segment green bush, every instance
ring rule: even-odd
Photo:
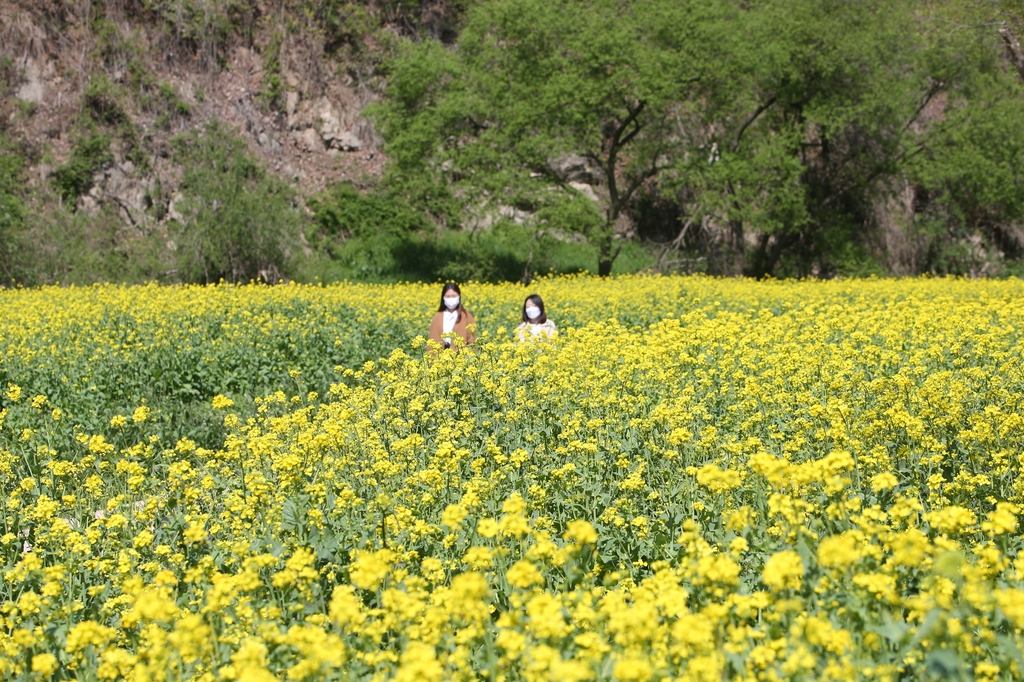
[[[366,228],[353,231],[351,237],[326,242],[294,270],[297,280],[330,282],[345,280],[369,282],[434,281],[441,280],[495,282],[528,280],[541,274],[591,272],[596,261],[597,249],[593,244],[557,239],[549,232],[504,221],[486,231],[476,232],[445,230],[437,231],[375,232]],[[615,264],[614,273],[636,272],[652,265],[654,257],[638,243],[626,243]]]
[[[352,237],[369,237],[382,234],[401,235],[419,231],[429,231],[432,226],[423,213],[412,208],[400,198],[383,192],[361,193],[350,183],[339,183],[330,190],[321,194],[310,201],[309,206],[313,212],[314,230],[309,237],[318,241]]]
[[[281,75],[282,70],[280,60],[282,37],[280,33],[275,32],[263,53],[264,85],[257,97],[258,101],[269,110],[282,110],[284,103],[284,85]]]
[[[85,88],[82,95],[82,113],[87,119],[96,124],[117,127],[130,124],[129,118],[124,108],[123,102],[126,95],[121,87],[102,74],[93,77]]]
[[[183,169],[181,191],[185,198],[178,208],[184,218],[171,228],[176,247],[179,279],[191,282],[215,282],[221,279],[238,282],[261,278],[272,282],[285,274],[286,255],[297,241],[303,219],[297,208],[293,189],[277,178],[268,174],[246,150],[244,142],[215,120],[200,131],[179,135],[172,140],[173,158]]]
[[[74,142],[69,160],[54,171],[53,179],[56,189],[66,202],[74,202],[92,187],[94,174],[106,164],[114,160],[110,151],[111,138],[93,128],[77,137]]]
[[[0,282],[10,282],[16,278],[14,258],[16,254],[15,243],[19,236],[28,213],[23,192],[25,160],[5,135],[0,134]]]

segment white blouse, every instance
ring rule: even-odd
[[[459,314],[459,310],[451,311],[443,311],[443,318],[442,333],[451,333],[458,319]]]
[[[516,336],[518,340],[524,342],[546,337],[552,340],[557,334],[557,329],[555,323],[549,319],[543,323],[536,324],[532,323],[524,322],[519,325],[516,330]]]

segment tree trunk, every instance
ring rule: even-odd
[[[1008,25],[1004,24],[999,31],[1008,55],[1009,59],[1016,69],[1022,80],[1024,80],[1024,50],[1022,50],[1021,44],[1016,32]]]
[[[598,242],[598,275],[601,277],[607,277],[611,274],[612,268],[617,252],[613,251],[614,229],[614,222],[609,220],[599,237]]]
[[[729,247],[730,271],[728,274],[734,276],[742,274],[746,263],[746,243],[744,235],[743,222],[737,219],[731,219],[729,222]]]

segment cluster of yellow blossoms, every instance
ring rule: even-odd
[[[0,293],[0,393],[0,673],[5,679],[196,680],[535,680],[1020,679],[1024,674],[1024,556],[1018,518],[1024,511],[1024,359],[1024,283],[935,280],[761,283],[700,278],[551,279],[536,284],[561,332],[556,343],[514,345],[510,335],[525,291],[516,285],[463,287],[466,301],[485,329],[473,352],[425,354],[422,336],[437,290],[419,285],[392,286],[43,289]],[[174,405],[142,392],[200,360],[206,373],[192,383],[205,411],[189,406],[186,417],[218,424],[217,432],[160,416]],[[279,384],[259,399],[245,398],[246,371],[257,371],[251,385]],[[50,324],[50,340],[32,336]]]

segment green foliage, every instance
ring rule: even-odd
[[[263,52],[264,86],[258,95],[259,101],[269,109],[280,110],[284,104],[284,84],[281,77],[280,57],[282,38],[281,34],[275,32],[273,36]]]
[[[129,114],[131,103],[131,96],[125,87],[113,81],[103,73],[95,75],[86,86],[81,97],[81,111],[77,117],[80,139],[96,135],[100,130],[109,138],[109,142],[120,140],[123,156],[137,165],[140,170],[147,170],[149,163],[149,155],[143,150],[138,131]],[[140,81],[137,88],[140,94],[140,102],[143,107],[152,111],[152,78],[147,75],[145,81]],[[164,89],[176,97],[172,87],[165,85]],[[157,123],[158,127],[162,127],[158,118]]]
[[[110,137],[95,130],[86,129],[74,141],[69,160],[55,169],[53,176],[54,185],[61,197],[72,204],[92,187],[94,174],[113,159],[110,149]]]
[[[509,222],[503,221],[485,231],[474,232],[443,229],[429,233],[417,232],[364,232],[358,236],[329,242],[294,269],[296,280],[329,282],[346,280],[379,283],[411,281],[435,282],[440,280],[494,282],[529,280],[538,275],[557,273],[593,272],[598,253],[597,246],[575,240],[563,233],[554,234]],[[653,265],[652,255],[637,243],[627,243],[616,261],[614,273],[636,272]]]
[[[307,203],[313,214],[313,224],[307,231],[307,240],[317,253],[309,260],[295,265],[296,278],[306,281],[332,281],[347,280],[373,282],[434,281],[441,280],[494,282],[528,280],[537,274],[577,272],[591,270],[598,251],[580,236],[602,220],[593,203],[574,192],[563,192],[547,199],[535,216],[543,230],[502,219],[486,230],[467,231],[438,228],[399,194],[383,189],[362,193],[349,183],[340,183]],[[650,254],[633,245],[618,272],[633,272],[650,265]]]
[[[977,221],[991,224],[1024,220],[1024,177],[1021,162],[1024,157],[1024,134],[1020,122],[1024,116],[1024,102],[1022,88],[1008,74],[1001,78],[977,79],[975,92],[965,93],[963,105],[950,108],[944,120],[940,123],[931,143],[912,162],[913,177],[933,194],[930,203],[950,205],[962,222]]]
[[[914,20],[915,3],[893,0],[859,3],[831,3],[812,0],[779,3],[771,0],[750,5],[731,18],[743,38],[724,60],[715,100],[691,117],[702,124],[719,122],[716,132],[700,140],[699,151],[679,168],[677,182],[698,186],[694,204],[711,209],[732,226],[733,270],[757,276],[773,272],[783,259],[792,261],[787,267],[796,274],[809,274],[812,264],[831,258],[830,245],[861,240],[880,181],[899,172],[900,161],[914,142],[914,127],[921,108],[943,88],[930,69],[919,23]],[[757,234],[757,247],[748,252],[744,232]]]
[[[16,244],[29,213],[24,196],[24,179],[25,160],[4,132],[0,132],[0,282],[10,282],[16,278],[15,261]]]
[[[389,90],[376,115],[386,137],[392,176],[399,182],[424,173],[465,199],[464,205],[485,201],[517,205],[544,203],[553,183],[561,183],[549,161],[565,152],[581,153],[595,165],[609,198],[604,223],[590,235],[599,247],[599,270],[607,275],[614,259],[612,228],[640,183],[655,176],[683,150],[671,133],[670,108],[709,72],[706,50],[715,41],[716,24],[707,18],[715,3],[657,1],[630,6],[627,12],[614,0],[592,2],[583,13],[573,2],[542,2],[538,0],[495,0],[469,8],[456,52],[430,41],[406,44],[392,63]]]
[[[179,44],[186,46],[197,56],[200,67],[207,72],[223,68],[226,47],[233,36],[250,36],[254,28],[257,9],[254,5],[240,0],[220,0],[213,2],[206,0],[142,0],[142,7],[158,16],[162,24]]]
[[[387,96],[375,112],[389,153],[388,182],[420,206],[425,196],[440,198],[446,221],[481,204],[527,206],[570,226],[574,217],[544,204],[564,181],[553,173],[549,160],[565,151],[584,155],[598,174],[605,221],[584,220],[589,239],[598,246],[602,272],[614,257],[612,225],[642,183],[681,204],[678,214],[716,230],[691,230],[686,246],[718,251],[712,271],[737,274],[840,272],[875,268],[876,208],[890,199],[897,180],[913,176],[938,203],[932,217],[942,214],[946,240],[986,225],[1012,224],[1024,195],[1012,172],[1023,160],[1011,127],[1021,97],[1009,88],[1006,57],[991,19],[996,10],[984,3],[951,7],[894,0],[842,3],[819,0],[780,0],[703,2],[589,3],[583,13],[574,3],[492,0],[468,8],[456,51],[432,40],[405,43],[391,62]],[[939,185],[971,187],[968,203],[939,191]]]
[[[113,127],[118,127],[129,123],[129,118],[124,106],[125,93],[121,87],[116,84],[103,74],[99,74],[90,80],[83,91],[81,100],[82,106],[82,113],[87,120],[97,125],[103,125]]]
[[[542,203],[536,213],[536,217],[539,223],[549,228],[579,235],[593,234],[603,226],[604,219],[596,204],[590,199],[575,191],[570,190],[545,197],[546,201]]]
[[[349,56],[357,56],[367,51],[366,38],[377,33],[381,22],[371,13],[368,3],[351,2],[350,0],[332,0],[307,2],[307,6],[312,5],[311,9],[318,24],[325,33],[325,49],[329,52],[335,52],[344,47],[348,48]]]
[[[261,278],[275,282],[283,273],[288,250],[294,245],[300,230],[301,218],[294,201],[294,191],[280,180],[267,174],[257,161],[246,152],[244,143],[215,120],[201,131],[180,135],[172,140],[173,158],[183,169],[181,190],[185,198],[181,203],[182,222],[173,227],[180,278],[185,281],[214,282],[223,279],[235,282]]]
[[[375,235],[401,235],[411,232],[429,230],[431,226],[423,214],[407,205],[401,198],[380,192],[361,193],[352,185],[343,182],[307,203],[313,212],[315,231],[310,236],[314,239],[333,239],[354,236],[368,237]]]
[[[676,250],[658,265],[726,274],[796,276],[892,272],[1009,273],[1024,256],[1024,138],[1020,49],[1011,45],[1024,31],[1020,0],[917,3],[910,0],[651,0],[636,4],[612,0],[458,0],[441,6],[403,0],[284,0],[260,6],[235,0],[144,0],[126,3],[87,3],[89,12],[62,14],[53,27],[87,32],[86,77],[78,113],[70,123],[73,152],[51,177],[51,187],[29,190],[22,181],[4,195],[3,234],[49,234],[60,243],[60,225],[72,225],[83,237],[41,248],[36,281],[129,277],[116,261],[70,254],[68,249],[103,242],[113,215],[74,218],[46,202],[75,205],[104,164],[127,157],[144,178],[158,150],[149,144],[191,117],[191,107],[154,65],[155,52],[166,66],[220,69],[230,46],[249,42],[263,58],[260,104],[277,111],[284,106],[283,43],[316,62],[315,84],[342,73],[372,90],[387,82],[386,97],[371,110],[386,140],[388,171],[380,187],[366,195],[344,186],[310,200],[313,222],[294,209],[293,191],[263,173],[215,172],[176,148],[173,163],[189,165],[184,203],[193,213],[158,236],[145,226],[115,239],[124,259],[140,265],[130,277],[241,278],[289,269],[325,279],[430,280],[451,272],[487,280],[516,279],[544,269],[618,271],[616,258],[640,253],[624,270],[640,268],[649,255],[619,241],[614,228],[628,212],[639,234]],[[13,96],[21,78],[19,62],[0,48],[0,127],[29,125],[42,109]],[[598,202],[574,188],[552,162],[567,153],[583,155]],[[510,208],[530,215],[525,224],[488,233],[463,231],[507,214]],[[37,203],[47,219],[19,233],[26,205]],[[247,204],[264,184],[270,188],[268,213]],[[309,264],[294,246],[303,231],[314,252]],[[142,113],[153,121],[146,135],[131,120]],[[244,214],[259,215],[260,228],[248,234]],[[167,199],[156,201],[150,214],[162,221]],[[649,225],[655,203],[664,221]],[[215,216],[233,216],[224,231]]]

